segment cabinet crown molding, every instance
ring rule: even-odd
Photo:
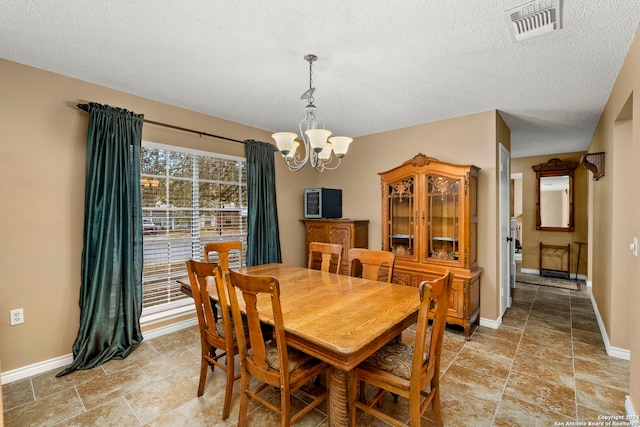
[[[428,165],[432,162],[439,162],[439,160],[435,158],[427,156],[421,153],[419,153],[411,159],[404,162],[403,165],[410,164],[413,166],[421,167],[422,166]]]

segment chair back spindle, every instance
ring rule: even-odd
[[[311,242],[309,246],[308,269],[317,269],[321,271],[336,273],[339,273],[341,267],[342,253],[342,245],[317,242]]]
[[[237,263],[238,267],[243,267],[242,258],[242,241],[228,241],[226,242],[209,242],[204,245],[204,261],[208,263],[211,262],[215,262],[215,260],[210,258],[210,253],[214,253],[217,254],[218,261],[223,273],[229,272],[230,266],[230,259],[233,258],[233,254],[237,253]]]
[[[395,254],[387,251],[358,248],[351,248],[348,253],[349,274],[352,276],[359,274],[357,272],[358,265],[361,266],[363,278],[371,280],[383,280],[391,283],[393,276],[393,271],[395,260]],[[385,277],[384,272],[386,272],[386,279]]]

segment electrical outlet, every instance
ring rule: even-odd
[[[20,309],[15,309],[10,311],[10,324],[11,326],[20,324],[24,323],[24,315],[23,308],[18,308]]]

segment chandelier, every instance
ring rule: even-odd
[[[300,100],[307,100],[307,105],[299,120],[299,128],[304,147],[304,153],[297,152],[301,142],[296,141],[298,134],[290,132],[279,132],[272,135],[281,154],[288,168],[293,171],[299,171],[308,162],[316,171],[333,170],[339,166],[342,158],[347,152],[349,145],[353,140],[349,137],[341,136],[330,137],[332,132],[324,128],[324,121],[318,117],[313,95],[315,91],[312,80],[312,64],[319,58],[315,55],[309,54],[303,57],[309,64],[309,89],[302,94]]]

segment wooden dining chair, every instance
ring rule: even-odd
[[[219,241],[217,242],[213,242],[205,243],[203,248],[204,254],[204,262],[213,262],[219,264],[222,270],[223,276],[230,270],[230,259],[233,259],[235,265],[236,261],[239,267],[243,267],[242,256],[242,241]],[[219,308],[219,304],[215,304],[213,308],[216,315]]]
[[[226,373],[226,384],[222,420],[228,418],[230,411],[233,386],[233,382],[241,376],[235,375],[234,356],[240,352],[236,341],[225,288],[225,281],[221,267],[214,263],[206,263],[189,260],[187,264],[187,268],[198,319],[201,342],[201,355],[200,376],[197,395],[199,397],[203,395],[208,369],[218,367]],[[214,279],[219,304],[221,308],[217,313],[213,310],[213,305],[206,287],[209,279]],[[218,355],[216,350],[221,350]],[[223,357],[225,362],[220,362]]]
[[[239,259],[239,265],[242,266],[242,241],[230,241],[228,242],[214,242],[206,243],[203,248],[205,263],[214,263],[220,265],[223,275],[229,271],[229,260],[232,255],[229,254],[237,251]],[[181,286],[181,291],[187,295],[193,297],[191,287],[189,284],[183,283]],[[213,306],[214,314],[217,319],[217,311],[218,307]],[[211,253],[215,253],[213,257],[209,257]]]
[[[339,273],[341,267],[342,253],[342,245],[317,242],[311,242],[309,246],[308,269],[314,269],[326,272]]]
[[[281,419],[281,426],[288,426],[296,422],[314,408],[327,399],[328,393],[325,388],[319,395],[312,395],[301,387],[328,368],[328,364],[290,347],[287,344],[280,301],[280,290],[279,283],[275,278],[243,275],[232,270],[229,274],[228,289],[240,354],[241,378],[241,396],[238,420],[238,427],[246,426],[249,399],[253,399],[280,415]],[[258,300],[266,297],[270,303],[274,325],[273,340],[266,342],[260,324],[258,309]],[[307,406],[291,416],[291,393],[296,390],[304,396]],[[280,408],[269,401],[273,398],[268,394],[262,397],[259,393],[271,386],[280,390]],[[243,326],[236,289],[241,293],[245,304],[246,318],[249,333],[247,338]],[[255,388],[250,389],[252,376],[261,383]],[[248,352],[247,344],[251,344],[251,353]]]
[[[204,262],[216,262],[216,259],[210,259],[210,253],[217,253],[217,262],[220,266],[223,272],[226,273],[229,269],[229,265],[230,253],[237,252],[238,256],[239,266],[242,267],[242,241],[227,241],[223,242],[209,242],[204,245]]]
[[[363,278],[371,280],[379,280],[385,277],[383,273],[387,272],[385,281],[391,283],[393,276],[393,271],[395,260],[395,254],[391,252],[379,250],[374,250],[362,248],[351,248],[348,252],[349,275],[353,276],[358,275],[358,266],[361,266]]]
[[[349,386],[350,404],[349,408],[351,425],[356,425],[356,410],[359,409],[395,426],[407,425],[382,412],[378,404],[385,390],[409,400],[409,426],[414,427],[420,426],[420,419],[428,406],[432,405],[436,426],[443,426],[439,391],[440,359],[452,280],[452,274],[447,270],[444,276],[434,280],[420,282],[419,289],[421,302],[417,320],[415,344],[410,346],[398,341],[391,341],[355,368],[353,379]],[[372,399],[367,403],[365,397],[364,382],[379,388]],[[429,311],[435,309],[432,326],[429,328]],[[359,384],[360,386],[359,401],[357,390]],[[422,390],[428,387],[429,391]]]

